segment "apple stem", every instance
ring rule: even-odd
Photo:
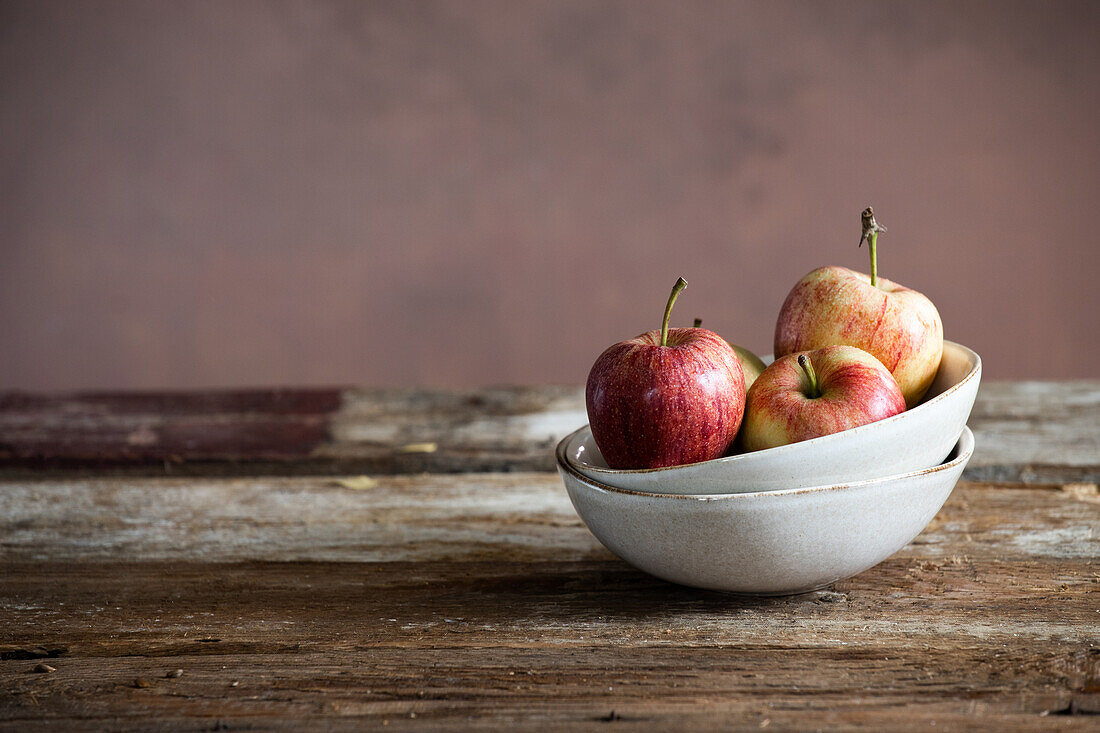
[[[797,360],[799,365],[802,369],[809,381],[810,387],[808,397],[812,399],[820,397],[821,394],[816,375],[811,363],[807,355],[803,353],[798,356]]]
[[[878,232],[869,233],[868,240],[870,255],[870,285],[877,288],[877,240]]]
[[[872,207],[868,206],[861,214],[862,229],[862,233],[859,245],[861,246],[864,240],[868,240],[870,257],[870,285],[877,288],[877,237],[879,232],[886,232],[886,227],[879,224],[875,219]]]
[[[695,318],[694,320],[693,327],[696,328],[700,328],[702,325],[702,319],[700,318]]]
[[[680,292],[687,286],[687,282],[680,276],[673,287],[664,312],[661,334],[660,346],[667,346],[668,332],[672,308]]]

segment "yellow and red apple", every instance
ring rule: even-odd
[[[857,347],[875,356],[893,375],[901,389],[908,407],[917,405],[935,378],[943,351],[943,326],[937,309],[926,296],[889,280],[877,277],[876,243],[878,231],[885,231],[875,223],[872,210],[869,206],[863,213],[864,238],[868,241],[871,259],[871,275],[836,266],[821,267],[804,276],[788,294],[779,314],[774,335],[774,354],[777,359],[788,354],[839,344]]]
[[[835,345],[812,351],[789,354],[778,359],[763,372],[748,391],[741,439],[746,450],[755,451],[807,440],[854,428],[892,416],[905,410],[905,401],[897,382],[886,368],[871,354],[851,346]]]

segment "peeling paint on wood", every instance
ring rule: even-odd
[[[553,470],[553,447],[561,437],[587,422],[581,387],[516,388],[463,391],[384,390],[295,390],[184,394],[35,396],[15,394],[0,395],[0,476],[31,476],[43,471],[186,475],[397,474]],[[991,382],[982,386],[970,423],[978,444],[966,476],[973,479],[1032,483],[1099,482],[1100,474],[1100,381],[1063,383]],[[403,445],[435,445],[432,452],[403,452]]]

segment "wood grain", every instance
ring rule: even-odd
[[[153,715],[159,727],[185,729],[221,722],[265,728],[352,728],[363,725],[448,729],[487,724],[528,729],[595,727],[611,722],[640,728],[729,727],[907,727],[917,719],[943,727],[1040,726],[1087,728],[1100,704],[1100,575],[1097,567],[1100,508],[1095,486],[1032,487],[963,483],[925,534],[882,565],[822,592],[783,599],[748,599],[672,586],[635,571],[603,550],[576,519],[556,476],[543,474],[387,477],[370,489],[354,490],[324,478],[48,480],[0,484],[3,549],[0,606],[8,620],[0,631],[0,720],[17,727],[37,723],[142,728]],[[34,655],[46,655],[56,672],[33,675]]]
[[[931,525],[908,546],[875,568],[823,591],[788,598],[752,599],[673,586],[635,571],[602,548],[578,519],[551,465],[553,443],[585,420],[577,388],[523,388],[462,392],[354,390],[0,397],[0,729],[124,730],[309,730],[514,728],[528,730],[843,729],[1097,729],[1100,711],[1100,382],[991,384],[983,387],[971,421],[978,447],[967,475]]]
[[[977,447],[966,476],[978,479],[1030,482],[1100,481],[1100,382],[994,382],[982,386],[969,421],[975,431]]]
[[[26,606],[9,632],[15,647],[50,650],[53,675],[30,674],[34,659],[0,661],[0,714],[7,723],[84,721],[114,727],[139,727],[152,715],[162,727],[191,728],[223,718],[238,727],[328,728],[339,722],[376,725],[383,720],[430,729],[454,729],[476,723],[531,729],[574,726],[612,714],[647,727],[755,727],[768,718],[779,728],[868,724],[880,729],[937,721],[940,726],[1039,725],[1052,711],[1096,709],[1100,688],[1091,580],[1057,561],[999,568],[995,563],[935,564],[899,557],[832,590],[786,599],[748,600],[668,586],[613,561],[509,563],[247,563],[219,567],[173,563],[67,564],[37,563],[11,566],[4,593]],[[1034,610],[1018,623],[998,623],[1025,605]],[[1021,585],[1003,596],[998,590],[1011,578]],[[149,680],[150,688],[134,688],[135,679]],[[164,677],[181,668],[182,678]]]
[[[411,390],[293,390],[214,393],[25,395],[16,393],[0,395],[0,473],[9,476],[34,476],[43,471],[67,471],[81,474],[212,475],[459,472],[476,471],[553,470],[553,448],[558,439],[586,422],[582,395],[577,388],[507,388],[458,392]]]
[[[117,478],[0,482],[0,558],[6,561],[42,560],[59,561],[167,560],[230,561],[396,561],[582,559],[593,556],[610,557],[578,519],[556,473],[379,476],[371,489],[345,489],[337,478],[311,477],[236,479],[173,479]],[[926,531],[914,541],[924,557],[939,558],[965,554],[969,557],[1087,559],[1100,557],[1100,499],[1093,484],[1039,487],[963,483]]]
[[[467,391],[384,390],[268,390],[216,393],[26,395],[15,393],[0,395],[0,476],[34,476],[45,470],[84,474],[190,475],[393,474],[553,470],[553,447],[560,438],[586,422],[582,390],[576,387],[518,387]],[[1100,481],[1100,381],[1077,382],[991,382],[982,386],[970,422],[978,445],[966,476],[973,479],[1028,482]]]

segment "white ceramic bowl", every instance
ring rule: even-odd
[[[687,494],[733,493],[796,488],[856,481],[904,473],[933,466],[943,461],[959,438],[973,406],[981,378],[981,359],[975,352],[959,344],[945,340],[943,355],[937,375],[922,403],[898,415],[857,428],[785,446],[681,466],[639,470],[617,470],[608,468],[587,425],[564,439],[560,445],[570,466],[587,478],[619,488],[647,492]]]
[[[557,454],[559,471],[578,515],[604,546],[638,569],[668,581],[701,588],[751,594],[778,595],[805,592],[860,573],[889,557],[919,534],[946,501],[974,450],[973,433],[967,427],[945,463],[906,474],[846,484],[764,492],[711,495],[653,494],[622,490],[590,480],[569,466],[560,444]]]

